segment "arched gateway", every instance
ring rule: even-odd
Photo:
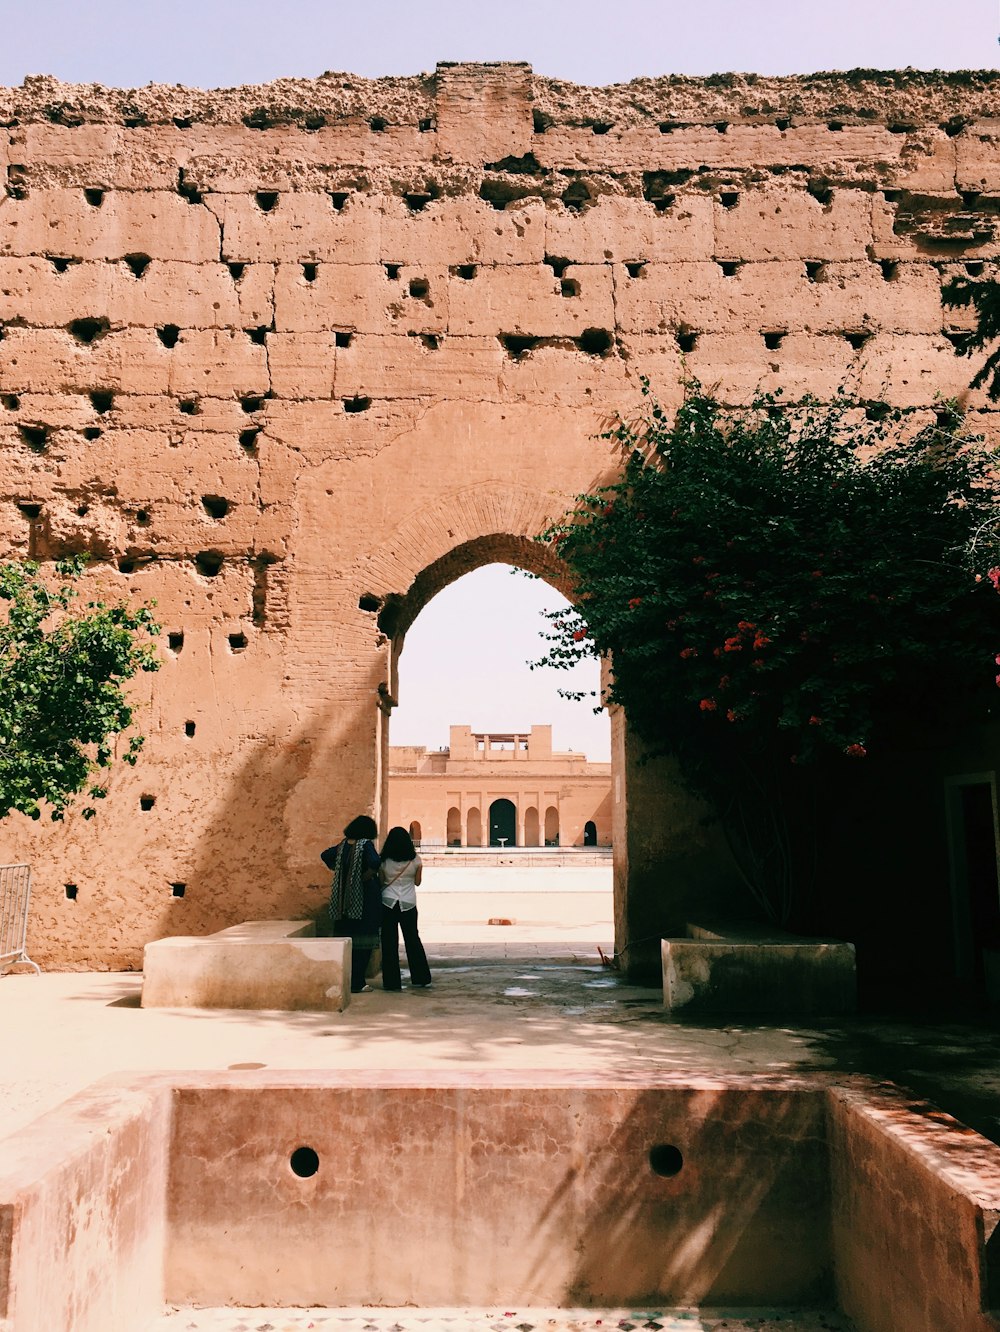
[[[407,628],[431,595],[458,576],[491,561],[519,564],[573,595],[558,559],[534,538],[617,466],[600,429],[639,407],[644,376],[667,407],[677,403],[684,366],[728,401],[744,402],[756,386],[827,395],[853,377],[863,393],[927,409],[965,389],[969,369],[942,334],[939,264],[987,255],[996,217],[976,202],[1000,168],[991,86],[975,75],[934,88],[934,76],[896,74],[873,90],[852,79],[644,80],[641,88],[582,90],[534,76],[528,65],[453,65],[427,75],[372,82],[340,76],[264,89],[223,92],[73,89],[38,79],[0,93],[11,177],[1,206],[0,555],[91,553],[94,590],[156,600],[164,627],[162,672],[142,679],[140,722],[149,739],[138,769],[117,771],[97,819],[47,826],[13,816],[0,824],[0,860],[34,862],[31,955],[49,966],[138,966],[145,941],[294,913],[318,903],[327,884],[317,856],[354,814],[384,810],[387,732]],[[658,941],[731,881],[725,853],[662,767],[638,765],[622,718],[612,718],[617,947],[634,973],[658,974]]]

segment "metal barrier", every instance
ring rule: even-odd
[[[30,866],[26,864],[0,865],[0,970],[16,962],[27,963],[40,974],[42,969],[26,954],[27,921],[30,898]]]

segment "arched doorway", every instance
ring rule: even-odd
[[[556,806],[550,806],[546,809],[544,825],[545,846],[559,846],[559,815]]]
[[[422,835],[421,824],[417,821],[412,821],[409,827],[409,833],[415,847],[419,847],[421,842]]]
[[[474,807],[467,812],[467,845],[473,847],[482,847],[482,823],[480,811]]]
[[[524,845],[531,847],[539,846],[539,817],[537,808],[532,806],[525,811],[524,828]]]
[[[507,798],[501,798],[492,802],[489,808],[489,845],[512,847],[516,845],[516,806]]]
[[[461,814],[457,807],[451,806],[447,812],[446,841],[448,846],[461,846]]]
[[[584,829],[583,846],[597,846],[597,831],[595,822],[589,819],[585,824]]]

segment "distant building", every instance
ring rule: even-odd
[[[584,753],[552,752],[552,726],[543,724],[525,733],[476,733],[468,726],[450,726],[450,746],[437,751],[415,746],[389,746],[389,825],[408,827],[415,841],[427,846],[513,847],[570,846],[609,846],[611,841],[611,763],[588,762]]]

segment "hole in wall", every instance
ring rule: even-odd
[[[245,395],[240,398],[240,404],[242,409],[245,413],[250,414],[263,410],[264,406],[264,398],[258,395]]]
[[[183,399],[178,404],[179,411],[183,414],[192,415],[199,414],[200,409],[197,400],[189,399]]]
[[[561,199],[564,206],[572,211],[580,211],[591,202],[591,193],[585,182],[577,180],[571,183],[563,193]]]
[[[675,339],[681,352],[686,354],[693,351],[697,344],[699,337],[699,333],[695,330],[681,327],[675,332]]]
[[[545,113],[537,109],[533,109],[532,116],[533,133],[538,134],[544,134],[547,130],[554,123],[551,117]]]
[[[427,299],[429,296],[429,282],[423,277],[411,279],[408,285],[409,295],[414,298],[421,299]]]
[[[881,191],[885,201],[891,203],[895,203],[899,202],[902,196],[901,190],[891,189]]]
[[[266,326],[251,327],[244,330],[251,343],[261,346],[266,346],[268,329]]]
[[[679,1148],[671,1144],[657,1144],[649,1149],[648,1159],[650,1167],[654,1174],[663,1178],[672,1178],[679,1174],[684,1164],[683,1155]]]
[[[42,509],[42,504],[35,502],[19,502],[17,506],[24,517],[30,520],[36,519],[40,516]]]
[[[874,334],[869,330],[845,330],[843,334],[844,338],[855,351],[861,351]]]
[[[0,402],[5,409],[11,411],[19,410],[20,406],[20,397],[16,394],[4,394],[0,396]]]
[[[118,571],[124,574],[129,575],[135,572],[137,567],[137,562],[134,557],[122,556],[117,560],[117,567]]]
[[[98,209],[102,204],[104,200],[105,194],[104,190],[99,188],[85,188],[83,192],[86,202],[91,206]]]
[[[719,197],[722,207],[728,210],[737,207],[740,195],[738,191],[721,191]]]
[[[868,421],[876,423],[885,419],[889,414],[891,409],[888,404],[882,401],[869,402],[865,406],[865,416]]]
[[[279,194],[275,191],[259,191],[254,194],[255,203],[260,210],[265,213],[269,213],[274,210],[279,201]]]
[[[890,122],[887,127],[889,133],[897,135],[913,132],[916,128],[914,124],[907,122]]]
[[[520,360],[537,346],[540,340],[537,336],[509,333],[498,335],[498,339],[509,357],[515,360]]]
[[[246,635],[242,632],[228,634],[228,642],[230,650],[234,652],[242,652],[247,646],[248,641]]]
[[[347,413],[358,413],[366,411],[371,407],[371,398],[366,396],[357,396],[343,399],[343,410]]]
[[[151,262],[151,258],[148,254],[138,253],[134,253],[123,256],[123,261],[137,279],[142,277]]]
[[[626,261],[624,266],[630,278],[635,279],[641,276],[646,266],[646,261]]]
[[[156,802],[155,797],[148,794],[144,794],[140,796],[139,804],[142,811],[147,812],[153,808]]]
[[[203,194],[187,176],[183,167],[178,170],[177,191],[190,204],[199,204],[203,202]]]
[[[78,896],[78,885],[71,883],[65,883],[64,888],[65,898],[68,900],[77,900]]]
[[[780,117],[775,120],[775,125],[782,133],[788,130],[792,123],[790,118],[786,117]]]
[[[209,550],[197,553],[195,557],[195,566],[201,576],[214,578],[219,574],[224,562],[224,557],[221,552]]]
[[[844,122],[837,120],[830,120],[827,124],[827,129],[832,132],[841,132],[844,128]]]
[[[7,168],[7,181],[6,192],[9,197],[18,201],[24,201],[28,196],[26,167],[22,164],[9,164]]]
[[[135,512],[135,521],[138,526],[143,527],[149,527],[151,519],[148,510],[141,508]]]
[[[736,275],[741,267],[741,261],[727,260],[717,261],[724,276],[728,278]]]
[[[169,649],[175,653],[179,653],[183,650],[185,636],[183,631],[170,631],[167,636],[167,641]]]
[[[47,255],[46,257],[56,272],[61,274],[66,272],[70,266],[81,261],[77,258],[67,256]]]
[[[78,517],[83,518],[87,516],[90,510],[89,505],[85,504],[80,504],[75,511]]]
[[[262,107],[258,107],[243,117],[243,123],[249,128],[257,130],[264,130],[272,127],[275,123],[266,108]]]
[[[545,255],[543,260],[544,264],[548,265],[552,270],[554,277],[558,279],[562,278],[571,261],[567,258],[548,255]]]
[[[300,1146],[291,1153],[289,1160],[290,1168],[295,1175],[301,1178],[310,1178],[318,1172],[319,1166],[319,1158],[317,1153],[313,1148],[306,1146]]]
[[[382,599],[372,594],[363,594],[360,598],[358,604],[359,608],[363,611],[370,612],[378,611],[382,604]]]
[[[946,122],[940,124],[939,128],[949,137],[955,137],[961,133],[967,124],[966,118],[959,116],[953,116]]]
[[[388,123],[386,119],[380,116],[374,116],[369,121],[369,127],[372,132],[381,133],[386,130]]]
[[[428,117],[429,118],[422,118],[418,120],[418,132],[432,132],[434,129],[434,124],[433,119]]]
[[[182,882],[172,882],[170,886],[171,888],[171,895],[175,898],[183,898],[185,895],[186,887],[186,883]]]
[[[146,114],[134,107],[128,109],[123,116],[122,123],[127,128],[138,128],[148,126],[149,120]]]
[[[666,192],[651,199],[656,211],[661,212],[665,212],[671,208],[676,203],[676,197],[674,193],[670,192]]]
[[[329,192],[329,196],[332,208],[339,212],[343,210],[348,200],[349,196],[348,192],[338,192]]]
[[[576,341],[580,349],[588,355],[604,355],[610,351],[614,342],[613,335],[609,330],[598,328],[589,328],[584,330]]]
[[[246,262],[229,262],[227,267],[231,277],[234,282],[239,282],[243,276],[247,267]]]
[[[339,348],[346,348],[350,346],[352,341],[353,335],[352,331],[342,330],[334,332],[335,346]]]
[[[811,261],[807,260],[805,263],[806,276],[810,282],[816,282],[824,280],[825,276],[825,264],[821,261]]]
[[[964,263],[964,268],[967,275],[975,277],[981,276],[984,271],[985,266],[983,261],[972,261]]]
[[[808,194],[824,207],[828,206],[832,203],[833,195],[833,188],[823,183],[810,181],[807,187]]]
[[[86,317],[71,321],[67,326],[68,330],[74,339],[86,345],[90,345],[110,331],[110,322],[105,318]]]
[[[238,437],[240,446],[250,454],[255,454],[257,440],[260,433],[260,429],[256,427],[251,427],[240,432]]]
[[[942,335],[951,343],[956,355],[966,355],[973,334],[968,330],[942,328]]]
[[[304,279],[307,283],[314,283],[318,275],[318,264],[313,262],[310,262],[301,264]]]
[[[894,281],[898,279],[899,267],[898,261],[890,259],[884,259],[879,262],[883,280],[888,281]]]
[[[613,122],[605,122],[601,121],[592,123],[591,127],[593,135],[606,135],[613,127]]]
[[[452,267],[451,272],[458,277],[466,281],[473,280],[476,276],[477,268],[475,264],[462,264]]]
[[[560,293],[562,297],[567,298],[579,297],[580,293],[580,284],[577,280],[563,278],[560,283]]]
[[[214,495],[202,495],[201,502],[207,514],[214,519],[218,520],[223,518],[229,513],[230,503],[226,498]]]
[[[89,399],[94,410],[100,414],[105,414],[112,409],[114,401],[114,397],[112,392],[108,390],[94,390],[89,393]]]
[[[729,122],[724,121],[720,121],[715,123],[714,127],[717,133],[722,134],[727,134],[729,127]]]
[[[413,191],[404,193],[403,199],[410,212],[418,212],[423,211],[430,202],[432,202],[437,195],[433,192],[429,191]]]
[[[194,737],[196,730],[196,725],[194,721],[190,720],[185,722],[184,728],[185,734],[188,738]]]
[[[776,350],[780,348],[787,334],[787,330],[769,330],[762,333],[765,346],[768,350]]]
[[[83,431],[84,439],[92,442],[102,437],[103,431],[97,427],[86,427]]]
[[[425,349],[433,351],[438,350],[441,342],[441,338],[439,334],[425,332],[419,333],[411,331],[409,336],[419,337],[422,345]]]
[[[668,120],[659,123],[658,129],[661,134],[670,134],[681,127],[681,122],[673,121]]]
[[[390,280],[398,280],[400,275],[401,265],[397,263],[386,263],[384,266],[387,278]]]
[[[175,116],[171,118],[176,128],[183,130],[191,128],[193,122],[193,118],[189,116]]]
[[[23,423],[18,426],[19,433],[22,440],[27,446],[35,452],[42,452],[46,447],[50,433],[49,427],[41,424],[35,425]]]

